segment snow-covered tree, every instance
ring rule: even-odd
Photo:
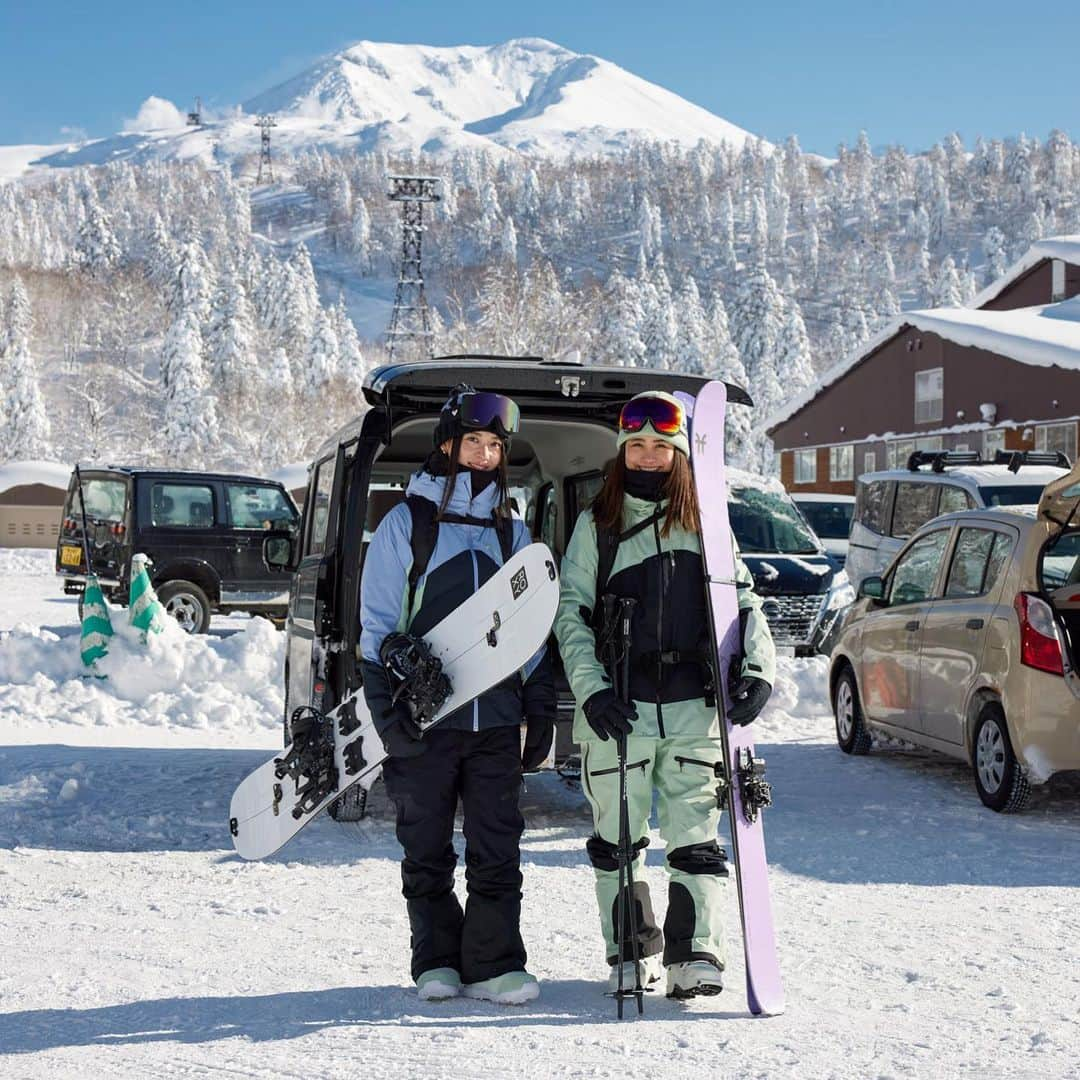
[[[180,312],[169,327],[163,351],[163,368],[168,370],[168,382],[165,389],[164,411],[163,448],[166,459],[175,464],[200,465],[213,457],[218,441],[218,423],[216,401],[209,387],[203,356],[203,344],[199,323],[191,309]]]
[[[22,460],[48,457],[50,450],[50,424],[41,392],[38,372],[31,349],[34,320],[29,298],[21,280],[17,275],[13,280],[3,314],[6,325],[0,338],[0,417],[1,427],[0,450],[5,460]]]

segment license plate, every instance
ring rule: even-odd
[[[82,548],[75,546],[62,545],[60,559],[62,565],[77,567],[81,565],[82,561]]]

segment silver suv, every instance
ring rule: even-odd
[[[1065,454],[999,451],[991,463],[983,461],[979,454],[942,451],[912,453],[906,469],[869,473],[857,478],[856,502],[845,569],[855,589],[866,576],[880,575],[908,538],[928,521],[941,514],[976,508],[1036,504],[1046,485],[1066,474],[1071,466]]]

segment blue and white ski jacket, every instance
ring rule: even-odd
[[[403,502],[387,513],[373,536],[364,562],[359,616],[361,627],[360,646],[366,673],[379,666],[379,650],[386,635],[399,630],[422,636],[474,594],[502,566],[502,552],[495,528],[440,521],[436,541],[425,573],[417,581],[412,612],[406,611],[409,590],[408,579],[412,563],[411,533],[412,515]],[[555,716],[555,692],[550,660],[544,646],[521,671],[441,721],[440,728],[475,731],[522,722],[526,716]],[[492,484],[473,497],[469,472],[458,473],[446,512],[483,519],[491,518],[497,502],[497,486]],[[411,478],[406,494],[421,497],[440,506],[448,479],[421,470]],[[381,729],[383,705],[365,675],[366,696],[377,726]],[[513,549],[515,553],[532,542],[523,521],[513,521]]]

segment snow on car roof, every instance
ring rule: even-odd
[[[918,478],[925,482],[945,483],[959,479],[971,481],[978,486],[988,485],[1001,486],[1022,486],[1038,484],[1043,486],[1067,474],[1068,470],[1050,466],[1025,466],[1015,473],[1011,472],[1006,465],[987,465],[952,466],[939,473],[924,469],[913,471],[905,469],[888,470],[860,475],[858,480],[863,483],[875,480],[910,480]]]
[[[855,495],[838,494],[814,492],[799,492],[791,494],[795,502],[834,503],[855,503]]]

